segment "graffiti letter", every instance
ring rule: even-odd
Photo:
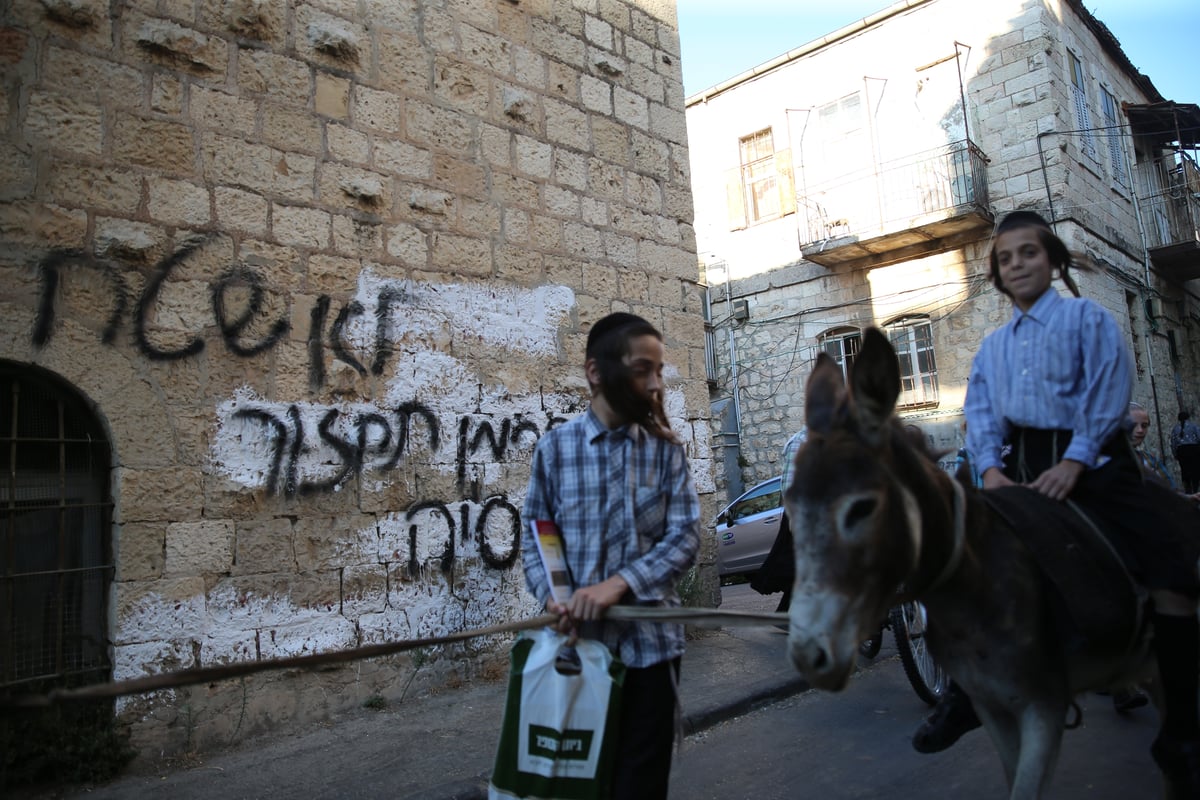
[[[394,468],[402,456],[408,442],[410,418],[415,414],[424,417],[429,433],[431,451],[436,451],[440,445],[440,437],[438,421],[436,416],[432,410],[414,401],[409,401],[398,406],[396,412],[398,423],[396,444],[392,457],[379,469],[388,470]]]
[[[137,342],[145,356],[152,360],[172,360],[185,358],[197,354],[203,350],[205,345],[204,341],[198,338],[194,339],[182,348],[172,351],[161,350],[150,342],[146,334],[147,319],[162,287],[173,269],[199,248],[200,243],[193,243],[186,246],[166,258],[158,264],[156,273],[147,284],[139,301],[135,318],[135,334]]]
[[[55,315],[55,301],[62,270],[69,265],[85,265],[99,270],[111,284],[114,296],[113,308],[102,334],[101,343],[112,344],[128,301],[127,285],[115,266],[106,261],[96,261],[79,249],[54,250],[39,265],[40,290],[38,307],[32,334],[32,344],[40,349],[52,338]]]
[[[386,451],[390,444],[392,434],[390,424],[384,416],[376,413],[363,413],[358,416],[356,423],[357,433],[356,466],[360,471],[365,459],[365,455],[369,444],[368,439],[369,429],[374,426],[382,430],[381,440],[373,444],[374,449],[378,452]]]
[[[366,371],[362,364],[347,351],[342,340],[343,329],[351,316],[357,316],[362,314],[364,310],[362,305],[357,301],[350,301],[339,313],[331,327],[330,334],[330,343],[336,357],[340,360],[354,368],[360,375],[365,375]]]
[[[273,449],[270,469],[267,480],[267,492],[269,496],[275,494],[280,469],[287,440],[287,429],[283,422],[267,411],[260,409],[252,408],[248,409],[239,409],[233,413],[233,419],[246,419],[261,422],[270,427],[274,436]]]
[[[288,414],[295,430],[289,455],[288,469],[285,484],[285,494],[289,497],[293,497],[300,491],[297,476],[297,463],[303,448],[304,438],[303,426],[298,407],[294,404],[288,408]]]
[[[326,295],[320,295],[311,311],[310,320],[310,330],[308,340],[309,362],[309,380],[310,390],[315,392],[323,386],[325,380],[324,351],[322,333],[330,305],[330,297]]]
[[[332,447],[342,459],[342,468],[331,478],[324,481],[303,484],[300,488],[301,495],[307,495],[322,491],[335,489],[356,467],[356,450],[353,444],[335,435],[331,429],[333,424],[341,414],[337,409],[331,409],[323,415],[318,425],[318,432],[321,439]]]
[[[448,527],[447,546],[440,557],[442,571],[448,571],[453,564],[454,556],[454,540],[455,526],[453,516],[444,504],[437,501],[422,501],[411,506],[406,513],[406,521],[411,523],[415,515],[423,511],[431,511],[444,519]],[[419,566],[416,556],[417,528],[416,524],[410,524],[409,533],[409,558],[407,570],[410,577],[416,577],[419,571]]]
[[[406,302],[408,298],[407,292],[402,289],[387,287],[382,290],[377,298],[376,317],[376,329],[375,356],[372,366],[372,373],[377,376],[381,375],[387,359],[393,352],[391,338],[390,313],[393,302],[397,300]]]
[[[287,318],[280,318],[273,323],[267,336],[259,343],[249,346],[244,346],[238,342],[238,336],[261,310],[264,293],[261,277],[247,266],[236,265],[228,268],[212,288],[212,306],[217,324],[220,329],[226,345],[234,354],[245,357],[253,356],[273,346],[291,328]],[[246,307],[236,319],[229,320],[226,306],[226,295],[229,289],[238,285],[248,286],[250,297]]]
[[[521,525],[520,515],[517,509],[503,497],[492,497],[487,500],[476,524],[476,534],[478,538],[481,558],[487,565],[496,569],[507,569],[515,563],[520,551]],[[512,539],[509,553],[504,556],[497,556],[486,536],[488,516],[495,509],[501,510],[509,515]]]

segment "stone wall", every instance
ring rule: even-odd
[[[686,443],[707,513],[714,489],[677,30],[673,3],[604,0],[41,0],[6,4],[0,24],[0,358],[49,368],[89,398],[112,438],[115,572],[109,611],[114,680],[196,666],[326,651],[501,623],[535,612],[524,589],[516,541],[531,449],[542,431],[583,408],[582,350],[588,326],[610,310],[630,310],[648,317],[666,334],[670,415]],[[313,674],[289,672],[126,699],[118,706],[143,750],[217,745],[271,725],[308,722],[380,695],[392,699],[484,672],[506,641],[494,639]],[[710,603],[716,587],[711,542],[705,541],[697,597]]]

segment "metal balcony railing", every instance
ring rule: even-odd
[[[1185,153],[1181,152],[1138,167],[1139,203],[1145,224],[1148,249],[1152,250],[1200,241],[1200,171],[1193,160]]]
[[[802,247],[843,238],[864,240],[919,226],[931,220],[988,208],[986,157],[971,140],[963,140],[938,148],[880,164],[875,169],[842,175],[802,189],[801,205],[806,209],[806,230],[801,230]]]

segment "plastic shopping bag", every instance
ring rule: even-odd
[[[556,659],[567,638],[547,628],[519,639],[513,647],[505,712],[489,792],[489,800],[508,800],[512,798],[535,798],[539,800],[601,800],[609,797],[612,765],[625,665],[598,642],[580,639],[575,646],[580,668],[576,674],[556,669]]]

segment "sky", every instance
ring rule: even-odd
[[[797,47],[894,4],[888,0],[677,0],[685,93],[688,97]],[[1110,28],[1136,69],[1148,75],[1165,99],[1188,103],[1200,103],[1200,70],[1195,67],[1195,50],[1200,40],[1200,0],[1084,0],[1085,7]]]

